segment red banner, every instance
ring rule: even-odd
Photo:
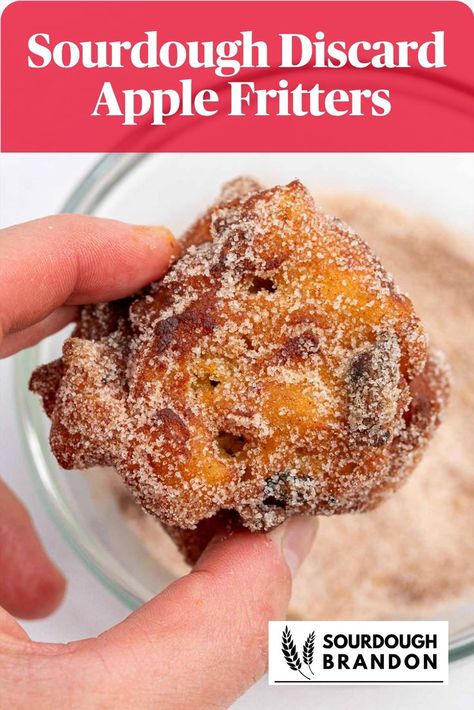
[[[3,151],[110,151],[474,151],[473,16],[466,4],[450,2],[110,2],[14,2],[4,10],[1,21],[1,142]]]

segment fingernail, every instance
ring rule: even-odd
[[[178,251],[178,244],[176,239],[168,229],[162,226],[134,225],[134,231],[139,237],[141,242],[147,244],[152,249],[163,248],[163,243],[168,243],[170,250],[173,254]]]
[[[292,518],[271,532],[270,535],[275,544],[280,544],[282,555],[293,577],[310,551],[317,531],[317,519],[313,517],[300,516]]]

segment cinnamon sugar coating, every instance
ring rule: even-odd
[[[163,279],[129,300],[85,307],[73,336],[65,342],[62,360],[39,368],[32,376],[31,389],[41,395],[51,422],[51,448],[64,468],[113,465],[145,509],[170,527],[191,561],[196,558],[214,524],[204,521],[216,515],[220,525],[240,524],[252,530],[268,530],[294,514],[330,514],[363,511],[374,507],[401,484],[413,468],[438,423],[448,392],[447,372],[436,354],[428,355],[425,334],[409,299],[400,293],[366,243],[341,222],[318,211],[308,191],[299,182],[263,191],[256,182],[245,178],[226,187],[222,198],[184,235],[182,255]]]

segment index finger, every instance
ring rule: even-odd
[[[81,215],[55,215],[0,230],[0,336],[28,327],[43,319],[63,304],[75,305],[117,299],[130,294],[159,277],[166,271],[177,252],[177,242],[165,227],[134,226],[118,221]]]

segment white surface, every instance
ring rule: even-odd
[[[0,361],[0,471],[7,482],[27,504],[47,549],[70,581],[66,599],[59,611],[47,620],[24,623],[25,627],[32,637],[39,640],[64,641],[97,634],[123,618],[127,613],[125,608],[95,580],[63,540],[43,509],[32,488],[18,433],[14,414],[12,370],[11,360]],[[337,687],[312,689],[269,687],[262,681],[235,704],[234,710],[273,709],[287,708],[291,703],[302,710],[318,707],[336,710],[360,705],[368,709],[398,710],[401,705],[407,710],[430,707],[436,710],[469,710],[473,707],[474,689],[474,658],[451,666],[449,687],[392,688],[382,687]],[[4,226],[47,214],[56,210],[97,156],[80,154],[76,155],[17,155],[0,156],[0,225]],[[453,187],[449,170],[461,173],[472,186],[473,178],[473,156],[419,156],[423,160],[424,188],[428,185],[438,197],[435,208],[439,215],[447,217],[455,195],[449,194]],[[458,224],[466,229],[472,226],[472,209],[467,208],[457,215]],[[360,158],[376,165],[377,155]],[[400,197],[405,189],[400,185]],[[396,156],[402,162],[404,156]]]

